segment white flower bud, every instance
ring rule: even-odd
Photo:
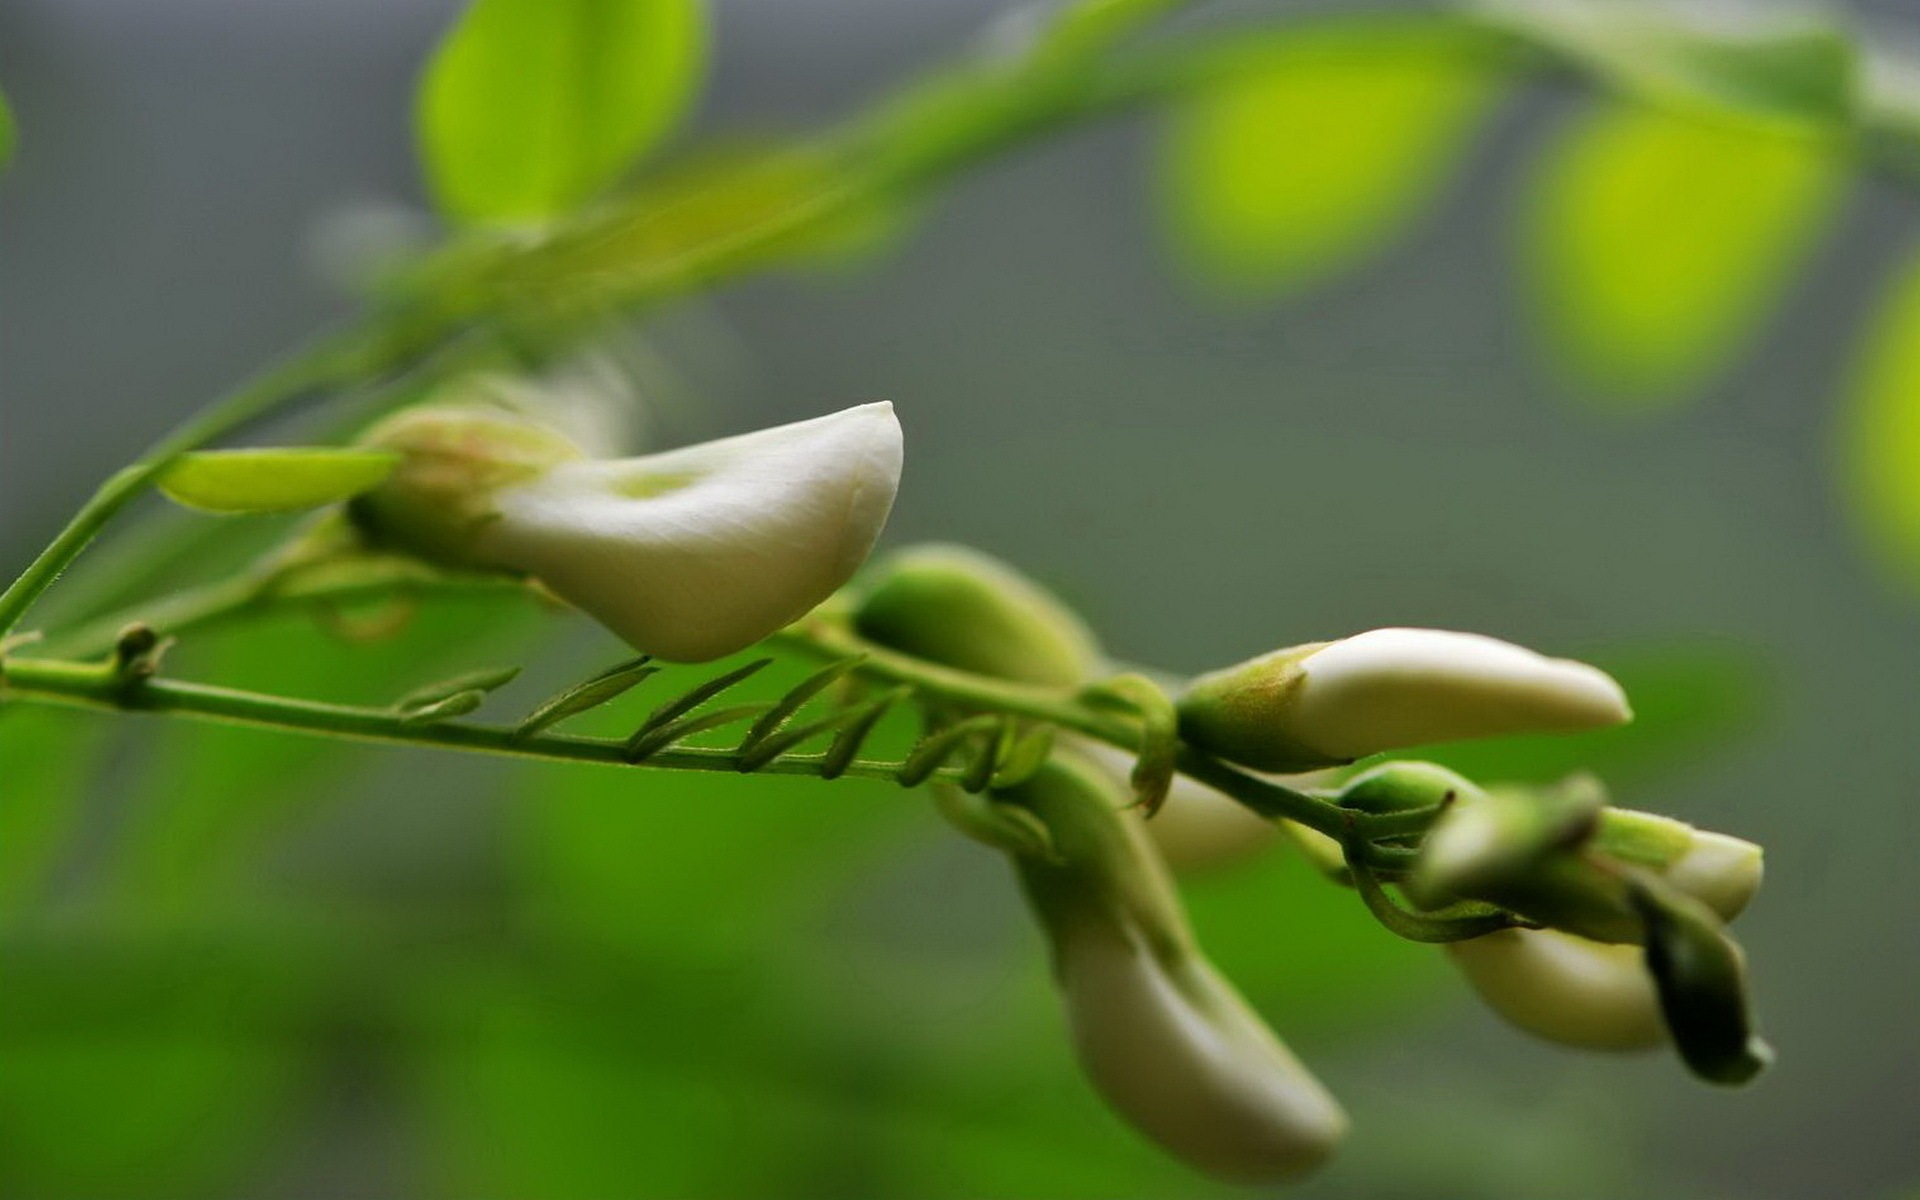
[[[1055,932],[1055,966],[1077,1054],[1094,1084],[1131,1123],[1192,1165],[1218,1178],[1250,1183],[1295,1179],[1321,1166],[1345,1135],[1348,1121],[1340,1106],[1212,966],[1196,954],[1170,964],[1155,956],[1145,938],[1125,924],[1089,924],[1070,933]]]
[[[1130,810],[1142,820],[1145,831],[1168,865],[1180,874],[1211,870],[1246,860],[1271,846],[1280,835],[1279,823],[1261,816],[1226,794],[1178,774],[1160,811],[1148,820],[1138,809]],[[1135,756],[1105,743],[1082,740],[1075,743],[1075,748],[1119,787],[1126,788]],[[1288,776],[1277,780],[1290,786],[1313,786],[1322,780]]]
[[[416,410],[373,432],[368,440],[409,456],[387,485],[363,499],[357,510],[371,529],[419,553],[458,565],[525,572],[642,651],[673,661],[705,661],[741,650],[808,612],[848,579],[869,553],[889,513],[899,481],[903,440],[890,403],[858,406],[829,416],[647,456],[611,461],[590,461],[563,439],[526,422],[488,414]]]
[[[1506,931],[1446,946],[1449,956],[1488,1005],[1516,1026],[1551,1040],[1584,1049],[1625,1050],[1656,1046],[1669,1040],[1657,990],[1639,945],[1604,943],[1550,929]],[[1762,848],[1741,838],[1697,829],[1680,821],[1630,810],[1608,809],[1601,837],[1617,852],[1624,852],[1727,921],[1739,914],[1756,894],[1762,878]]]
[[[1640,946],[1602,943],[1554,930],[1509,930],[1446,945],[1447,953],[1485,1003],[1513,1025],[1554,1042],[1585,1049],[1623,1051],[1652,1048],[1668,1039],[1656,991]]]
[[[1764,875],[1762,846],[1727,834],[1691,829],[1691,843],[1680,857],[1665,867],[1662,873],[1668,883],[1705,904],[1724,921],[1730,921],[1745,909],[1759,889]]]
[[[1343,1137],[1348,1121],[1340,1106],[1204,958],[1192,937],[1171,880],[1139,823],[1116,811],[1121,791],[1089,768],[1060,758],[1006,795],[1044,819],[1060,854],[1057,862],[1015,857],[1023,887],[1046,932],[1075,1050],[1087,1074],[1111,1105],[1139,1130],[1201,1171],[1237,1182],[1262,1182],[1297,1178],[1322,1164]]]
[[[1547,656],[1483,635],[1434,630],[1394,628],[1374,630],[1338,641],[1292,647],[1196,679],[1182,703],[1183,733],[1197,745],[1243,765],[1270,770],[1297,770],[1346,762],[1384,750],[1456,740],[1524,733],[1570,732],[1616,725],[1632,717],[1623,692],[1613,679],[1593,666]]]

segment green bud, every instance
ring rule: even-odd
[[[1536,789],[1500,788],[1462,792],[1423,838],[1420,860],[1407,884],[1415,895],[1428,899],[1456,896],[1484,896],[1523,878],[1542,859],[1554,851],[1581,842],[1591,832],[1605,804],[1605,791],[1593,777],[1579,774],[1553,787]]]
[[[1754,1031],[1741,952],[1708,906],[1651,878],[1637,877],[1628,884],[1629,899],[1646,924],[1646,963],[1655,983],[1666,1025],[1684,1062],[1696,1075],[1710,1082],[1733,1086],[1749,1082],[1772,1062],[1772,1050]]]
[[[1724,921],[1731,921],[1743,911],[1760,888],[1764,872],[1762,846],[1730,835],[1700,829],[1677,819],[1631,810],[1610,808],[1603,813],[1593,845],[1613,858],[1653,870],[1675,888],[1703,902]]]
[[[1336,801],[1341,807],[1372,813],[1407,811],[1482,799],[1485,793],[1475,784],[1445,767],[1423,761],[1395,761],[1377,765],[1353,776],[1336,792]]]
[[[874,642],[935,663],[1020,682],[1061,687],[1081,687],[1103,671],[1103,658],[1097,640],[1079,616],[1060,599],[1001,561],[960,546],[924,545],[897,552],[878,566],[857,605],[853,622],[861,635]]]
[[[498,518],[493,496],[500,490],[537,479],[557,464],[586,458],[584,451],[555,430],[524,417],[481,407],[428,406],[403,410],[368,431],[361,440],[366,446],[398,452],[402,460],[380,487],[354,501],[353,509],[364,527],[418,555],[455,567],[487,567],[494,563],[476,560],[474,540],[479,531]]]

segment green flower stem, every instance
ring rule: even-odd
[[[139,620],[164,637],[175,637],[234,621],[300,606],[320,607],[403,595],[488,591],[532,593],[511,576],[389,576],[349,574],[322,586],[282,589],[280,573],[264,569],[179,593],[149,604],[133,606],[52,637],[36,649],[49,656],[87,659],[110,651],[122,627]],[[975,711],[1026,717],[1137,753],[1142,738],[1137,725],[1082,702],[1073,692],[1001,680],[935,664],[866,641],[836,622],[815,617],[775,634],[769,643],[829,661],[861,656],[860,671]],[[1287,818],[1345,842],[1356,833],[1367,842],[1367,861],[1381,870],[1403,869],[1411,862],[1411,850],[1371,844],[1374,838],[1418,835],[1440,810],[1378,814],[1358,813],[1275,782],[1251,775],[1182,743],[1175,758],[1180,772],[1229,796],[1268,819]],[[272,707],[272,697],[254,697],[253,723],[313,732],[339,732],[298,720],[287,723],[288,711]],[[500,749],[460,741],[459,733],[431,743],[456,748]],[[44,698],[48,693],[20,686],[19,699]],[[147,711],[195,712],[199,710],[166,708]],[[413,730],[399,740],[420,741]],[[442,731],[469,727],[437,726]]]
[[[0,677],[0,699],[42,702],[70,707],[171,715],[219,723],[332,737],[361,742],[434,747],[525,758],[680,771],[740,772],[741,756],[733,750],[678,747],[659,751],[641,764],[627,763],[625,740],[545,734],[516,739],[513,728],[466,723],[406,724],[406,715],[393,709],[343,705],[293,699],[207,685],[157,679],[127,679],[107,665],[38,658],[9,658]],[[756,769],[766,774],[817,776],[825,757],[821,754],[790,754]],[[848,776],[892,780],[900,764],[856,759],[842,773]],[[932,777],[947,782],[959,781],[962,771],[945,767]]]
[[[919,693],[949,701],[969,709],[1031,718],[1137,753],[1142,737],[1137,726],[1085,705],[1069,691],[996,679],[931,663],[873,644],[826,620],[812,620],[787,628],[771,641],[828,660],[862,655],[860,672],[914,687]],[[1345,842],[1357,831],[1363,838],[1370,835],[1371,814],[1357,813],[1275,782],[1252,776],[1183,743],[1175,756],[1178,772],[1224,793],[1265,817],[1289,819]],[[1368,860],[1386,869],[1407,866],[1406,851],[1367,844]]]

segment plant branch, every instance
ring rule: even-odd
[[[343,705],[287,698],[215,686],[158,679],[126,678],[107,665],[40,658],[9,658],[0,677],[0,698],[93,709],[170,715],[205,721],[364,742],[444,748],[515,757],[668,770],[740,773],[743,755],[735,750],[678,746],[660,750],[640,763],[629,762],[627,740],[548,734],[517,738],[514,728],[453,722],[407,724],[407,715],[394,709]],[[826,754],[789,754],[751,768],[756,773],[818,777]],[[841,772],[849,777],[894,780],[901,768],[898,763],[853,760]],[[958,783],[962,770],[942,767],[932,778]]]

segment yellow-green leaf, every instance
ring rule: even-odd
[[[1866,342],[1854,386],[1844,440],[1845,476],[1850,499],[1870,550],[1903,582],[1920,590],[1920,258],[1911,258],[1903,267]]]
[[[442,210],[461,221],[535,221],[568,211],[609,185],[674,127],[693,99],[704,64],[707,25],[700,0],[474,0],[438,48],[425,73],[417,103],[417,123],[427,180]]]
[[[1545,47],[1601,77],[1606,83],[1643,99],[1688,108],[1704,108],[1758,122],[1832,127],[1847,120],[1855,105],[1860,67],[1854,40],[1825,13],[1797,6],[1753,4],[1715,6],[1660,0],[1478,0],[1474,7],[1491,25],[1515,32],[1532,45]]]
[[[305,509],[343,501],[379,485],[396,466],[400,456],[388,451],[323,448],[275,448],[194,452],[183,456],[162,473],[156,484],[169,498],[184,506],[214,513],[257,513]]]
[[[1788,132],[1706,120],[1642,106],[1617,105],[1599,110],[1580,122],[1545,156],[1532,182],[1523,234],[1532,291],[1554,350],[1575,376],[1610,396],[1647,408],[1700,384],[1741,348],[1811,249],[1841,197],[1846,165],[1822,142]]]
[[[1176,110],[1162,159],[1164,193],[1176,249],[1202,279],[1235,291],[1275,292],[1298,288],[1354,263],[1397,234],[1444,183],[1497,94],[1500,73],[1481,42],[1453,27],[1421,18],[1326,21],[1241,53],[1259,54],[1259,66]]]
[[[4,93],[0,93],[0,167],[4,167],[11,159],[17,144],[17,126],[9,103]]]

